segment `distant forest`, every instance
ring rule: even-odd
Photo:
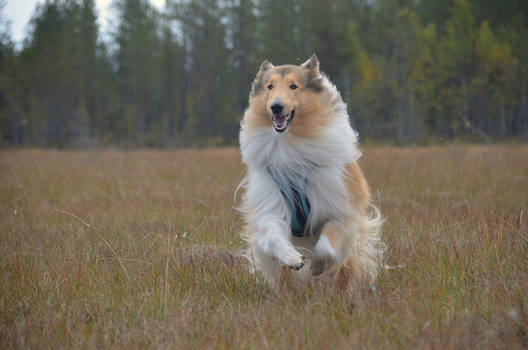
[[[347,104],[353,126],[364,140],[386,140],[403,144],[456,138],[491,141],[510,139],[528,140],[528,0],[518,0],[168,0],[161,12],[146,0],[115,0],[112,4],[115,14],[111,35],[102,36],[93,0],[49,0],[35,8],[26,39],[20,47],[14,46],[4,12],[5,0],[0,0],[0,147],[170,147],[236,144],[240,120],[247,105],[250,85],[261,62],[266,58],[275,64],[301,63],[315,52],[321,61],[321,68],[339,88]]]

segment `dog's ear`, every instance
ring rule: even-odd
[[[301,68],[307,69],[316,75],[318,75],[320,74],[319,65],[319,60],[316,54],[314,53],[307,61],[302,64],[301,63]]]
[[[251,96],[258,94],[263,88],[263,85],[264,73],[275,66],[266,59],[261,65],[259,70],[252,84],[250,95]]]
[[[265,59],[263,63],[261,65],[258,74],[261,74],[274,67],[274,65],[266,59]]]

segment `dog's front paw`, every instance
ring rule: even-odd
[[[291,269],[296,271],[302,268],[305,264],[305,257],[298,252],[290,243],[281,247],[280,253],[278,251],[277,257],[281,264],[287,266]]]
[[[266,256],[277,261],[282,266],[286,266],[295,271],[301,269],[305,263],[305,257],[297,251],[292,244],[279,235],[272,235],[268,234],[257,238],[256,242],[256,250],[259,255]]]
[[[295,271],[299,270],[300,269],[304,266],[305,262],[305,257],[303,256],[301,256],[299,261],[295,263],[291,264],[288,265],[289,268],[294,270]]]

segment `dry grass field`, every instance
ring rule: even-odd
[[[239,236],[241,218],[234,208],[233,193],[244,172],[237,149],[193,151],[100,151],[75,152],[29,150],[0,152],[0,348],[267,348],[271,349],[410,348],[528,348],[528,145],[484,146],[451,145],[443,147],[413,148],[366,148],[360,162],[373,191],[374,201],[386,219],[383,236],[387,246],[386,264],[394,268],[383,270],[375,292],[360,289],[349,293],[335,291],[330,284],[315,280],[304,286],[288,285],[275,291],[250,274],[236,252],[244,246]]]

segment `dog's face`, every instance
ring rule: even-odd
[[[266,60],[262,64],[253,83],[250,98],[250,118],[249,123],[263,127],[272,126],[277,133],[282,133],[288,130],[294,134],[308,136],[314,133],[319,126],[323,126],[325,122],[322,116],[327,110],[324,105],[325,90],[322,77],[319,70],[319,62],[315,54],[300,66],[292,65],[275,66]]]

